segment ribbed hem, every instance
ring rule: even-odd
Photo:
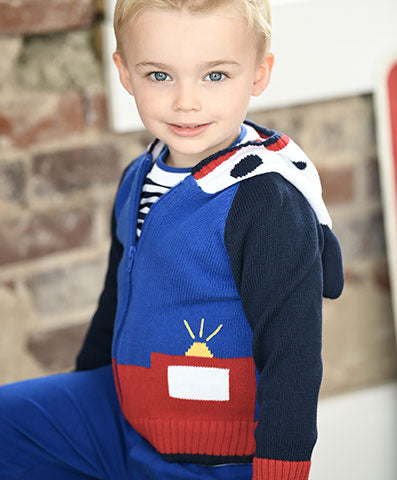
[[[254,457],[253,462],[253,476],[252,480],[307,480],[308,478],[311,465],[311,461],[288,461],[269,459]]]
[[[198,454],[233,457],[238,456],[249,456],[254,454],[256,448],[254,434],[256,423],[249,421],[226,421],[161,419],[134,419],[130,422],[134,429],[150,442],[159,453],[172,454]]]

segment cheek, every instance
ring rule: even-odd
[[[148,115],[148,114],[153,115],[157,113],[162,111],[163,106],[165,102],[165,96],[161,94],[154,89],[147,86],[143,83],[139,84],[139,82],[137,82],[138,88],[136,88],[134,97],[138,109],[140,113]]]
[[[229,96],[222,104],[218,105],[213,109],[214,115],[220,115],[222,120],[227,122],[230,125],[234,125],[237,119],[239,119],[240,124],[244,119],[246,117],[249,105],[249,98],[246,93],[242,91],[238,92],[234,91],[233,96]]]
[[[214,97],[214,102],[218,107],[221,103],[223,112],[235,112],[245,108],[250,98],[250,92],[251,94],[250,85],[246,79],[237,79],[230,83],[230,87],[226,88],[220,88],[217,93]]]
[[[153,97],[148,96],[144,96],[140,95],[139,98],[135,98],[136,104],[141,117],[156,117],[161,113],[162,109],[157,101],[153,101]]]

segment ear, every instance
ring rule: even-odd
[[[256,68],[255,78],[253,84],[252,91],[251,95],[258,96],[265,90],[269,83],[274,62],[274,53],[268,52],[259,63]]]
[[[121,83],[130,95],[133,95],[132,85],[131,84],[130,75],[128,69],[123,60],[119,52],[115,51],[112,56],[114,62],[118,70],[119,74],[120,81]]]

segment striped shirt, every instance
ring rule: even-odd
[[[137,221],[136,242],[141,234],[143,222],[152,205],[167,191],[185,178],[191,171],[191,167],[172,167],[165,163],[169,152],[167,144],[165,146],[151,169],[146,176],[143,185],[140,199],[140,203]],[[243,140],[248,141],[246,127],[242,123],[240,133],[237,139],[231,146],[234,146],[243,142]]]

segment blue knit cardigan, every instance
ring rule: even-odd
[[[326,207],[317,170],[301,149],[286,135],[245,120],[244,125],[251,132],[250,141],[219,151],[198,163],[184,179],[160,197],[147,213],[138,242],[136,238],[136,226],[142,182],[165,145],[158,139],[153,140],[144,153],[126,168],[117,192],[112,219],[112,243],[106,280],[97,310],[77,360],[77,370],[92,368],[112,362],[120,405],[126,420],[168,460],[209,465],[254,462],[254,479],[304,480],[308,478],[312,451],[317,440],[317,406],[322,374],[322,297],[335,298],[341,295],[344,283],[341,250]]]

